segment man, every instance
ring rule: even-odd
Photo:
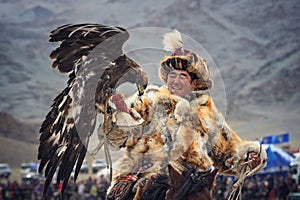
[[[171,93],[172,94],[177,95],[183,97],[191,92],[195,86],[196,82],[196,80],[194,80],[192,81],[190,76],[186,71],[180,70],[175,70],[175,69],[168,73],[167,83],[168,89]]]
[[[114,171],[112,184],[108,191],[108,199],[127,199],[135,195],[131,192],[138,190],[139,182],[144,181],[157,174],[167,173],[166,166],[169,164],[181,174],[188,166],[199,171],[206,171],[212,166],[218,168],[219,172],[241,176],[249,171],[256,172],[266,164],[266,154],[257,142],[244,141],[228,126],[223,117],[217,110],[207,91],[212,85],[208,63],[200,56],[189,50],[183,50],[181,38],[179,36],[171,41],[174,52],[171,56],[165,56],[160,63],[159,74],[161,79],[165,82],[167,86],[157,87],[150,87],[145,91],[145,95],[140,99],[134,96],[123,101],[121,95],[116,95],[111,99],[116,106],[116,113],[106,119],[102,125],[109,141],[116,146],[126,150],[126,154],[117,163]],[[139,198],[137,193],[134,198]]]

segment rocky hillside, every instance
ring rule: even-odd
[[[7,138],[11,138],[17,140],[30,143],[37,143],[38,141],[38,131],[40,124],[40,122],[28,122],[30,121],[23,122],[19,121],[9,114],[4,112],[0,112],[0,117],[1,121],[0,126],[0,136]]]

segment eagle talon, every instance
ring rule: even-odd
[[[137,99],[142,103],[143,103],[142,96],[139,95]]]
[[[110,106],[108,106],[107,109],[107,114],[113,114],[114,113],[114,109]]]

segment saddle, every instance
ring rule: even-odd
[[[137,174],[130,174],[123,176],[119,176],[116,183],[113,187],[108,194],[106,198],[108,200],[129,200],[134,198],[132,197],[136,194],[133,192],[133,188],[139,178],[139,175]]]

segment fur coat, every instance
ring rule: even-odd
[[[105,125],[107,137],[111,144],[125,150],[124,157],[120,158],[115,167],[114,171],[113,178],[131,173],[137,173],[141,168],[145,177],[158,173],[163,172],[169,163],[180,172],[185,168],[180,160],[199,171],[207,170],[212,166],[218,168],[220,173],[224,173],[236,175],[240,174],[240,167],[247,159],[248,152],[260,152],[261,159],[263,163],[260,168],[264,166],[267,159],[265,151],[261,149],[258,141],[244,141],[230,128],[216,108],[212,98],[204,91],[193,92],[188,96],[184,98],[171,94],[165,86],[159,87],[152,86],[147,89],[141,99],[135,95],[125,100],[126,104],[129,109],[129,113],[121,112],[108,116],[103,128]]]

